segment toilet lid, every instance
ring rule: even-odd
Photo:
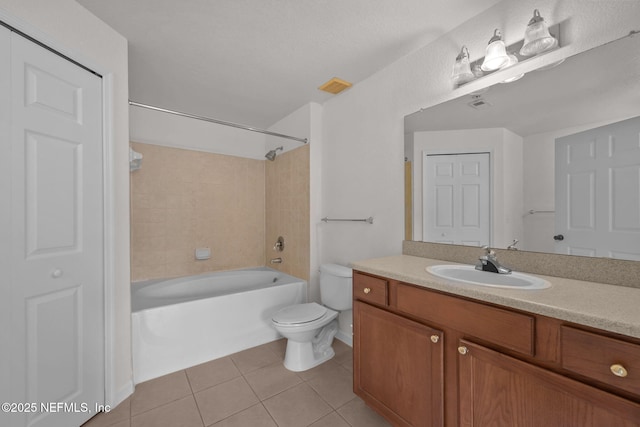
[[[277,323],[284,324],[296,324],[307,323],[318,319],[326,314],[327,308],[315,303],[308,303],[304,304],[299,304],[286,307],[280,310],[273,315],[272,320]]]

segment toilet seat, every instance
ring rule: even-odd
[[[308,303],[304,304],[298,304],[286,307],[280,310],[273,315],[272,320],[274,322],[283,325],[298,325],[313,322],[323,317],[327,312],[327,308],[316,303]]]

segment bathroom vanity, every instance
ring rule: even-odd
[[[412,256],[401,255],[353,263],[354,392],[395,426],[640,426],[640,314],[637,306],[640,299],[640,289],[545,276],[552,288],[531,291],[498,289],[462,284],[430,275],[425,268],[444,262]]]

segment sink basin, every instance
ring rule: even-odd
[[[547,280],[521,273],[513,272],[509,274],[500,274],[476,270],[474,266],[468,265],[437,265],[427,267],[426,272],[442,278],[454,281],[488,287],[515,289],[532,290],[549,288],[551,285]]]

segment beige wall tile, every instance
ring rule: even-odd
[[[143,168],[131,174],[131,220],[132,281],[197,274],[206,272],[267,265],[309,281],[309,146],[304,146],[278,156],[274,162],[270,162],[132,142],[133,149],[143,154]],[[203,261],[195,260],[194,250],[198,247],[210,247],[213,258]],[[286,238],[286,250],[280,254],[272,249],[275,241],[280,234]],[[270,264],[270,259],[281,256],[284,264]]]
[[[158,146],[133,142],[131,147],[144,155],[143,168],[131,174],[131,214],[132,282],[154,278],[182,276],[212,271],[264,265],[265,229],[265,170],[264,161]],[[204,261],[195,260],[194,250],[198,247],[210,247],[213,259]]]

